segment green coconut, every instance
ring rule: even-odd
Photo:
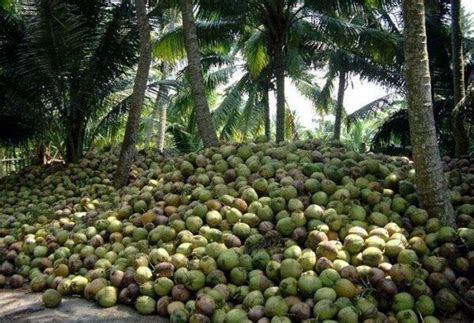
[[[281,296],[271,296],[266,300],[265,305],[265,313],[268,317],[281,316],[285,316],[288,312],[289,309],[288,306],[284,300]]]
[[[99,305],[103,307],[110,307],[114,306],[117,302],[117,290],[116,288],[111,286],[107,286],[98,291],[96,295],[96,299]]]
[[[56,290],[54,289],[47,289],[42,295],[42,300],[45,307],[50,308],[55,308],[59,306],[61,302],[62,298],[61,294]]]
[[[151,297],[142,295],[137,298],[135,304],[135,308],[140,314],[145,315],[153,314],[155,311],[156,305],[156,301]]]
[[[297,260],[293,259],[284,259],[281,264],[280,269],[280,276],[282,279],[290,277],[295,278],[299,278],[299,277],[303,271],[303,269],[301,265]]]

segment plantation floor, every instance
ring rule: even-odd
[[[116,322],[120,323],[141,322],[154,322],[163,323],[170,322],[166,319],[158,316],[143,316],[139,314],[131,307],[123,305],[118,305],[111,308],[101,308],[96,303],[77,297],[64,297],[61,304],[57,309],[48,309],[44,307],[41,298],[42,293],[32,293],[27,289],[20,289],[18,290],[0,290],[0,322],[103,322]]]

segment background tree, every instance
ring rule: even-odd
[[[160,86],[160,89],[157,95],[156,105],[159,110],[159,123],[157,137],[157,150],[162,154],[164,150],[167,121],[167,110],[169,90],[167,86]],[[162,78],[165,79],[169,76],[170,70],[170,65],[166,62],[162,62],[161,66]]]
[[[136,28],[130,16],[130,4],[126,1],[116,5],[104,0],[98,1],[87,1],[67,0],[58,2],[43,0],[25,3],[15,17],[1,14],[3,18],[0,39],[1,55],[8,53],[8,57],[0,58],[1,69],[5,82],[3,111],[21,111],[30,116],[35,115],[38,123],[48,124],[41,132],[43,136],[55,141],[63,156],[67,162],[77,162],[82,156],[83,152],[90,144],[90,134],[96,132],[90,126],[104,115],[114,104],[110,98],[126,81],[129,72],[136,62],[137,41],[134,36]]]
[[[215,127],[210,113],[208,103],[205,94],[205,88],[201,66],[201,56],[199,50],[198,41],[193,11],[193,5],[192,0],[181,0],[181,8],[182,14],[185,45],[188,61],[188,70],[196,113],[196,119],[203,142],[205,147],[217,146],[217,139]]]
[[[455,145],[453,125],[453,114],[454,102],[452,65],[445,63],[451,61],[451,48],[444,45],[451,41],[451,14],[449,2],[430,1],[425,3],[426,30],[432,93],[433,110],[440,152],[443,155],[455,156]],[[406,130],[406,125],[408,121],[408,113],[403,99],[406,88],[403,79],[402,82],[388,82],[390,94],[368,104],[348,116],[348,120],[358,120],[362,122],[369,122],[374,121],[377,126],[373,129],[371,137],[368,141],[370,150],[381,153],[411,156],[410,134]],[[462,15],[463,38],[465,51],[463,53],[465,72],[465,78],[469,78],[473,67],[473,51],[472,31],[474,27],[472,21],[468,15]],[[389,22],[396,16],[384,14],[387,26],[394,26],[391,30],[396,36],[399,32],[394,22]],[[388,75],[397,76],[401,76],[399,63],[390,64],[388,71],[393,71]],[[466,120],[467,129],[473,122],[466,110],[457,109],[464,112],[462,119]],[[395,13],[400,9],[396,6],[390,10]],[[365,66],[364,71],[370,70]],[[392,79],[388,76],[386,80]]]
[[[146,6],[144,0],[136,0],[135,5],[140,42],[140,54],[132,96],[130,102],[130,107],[126,127],[125,134],[122,145],[117,168],[114,179],[114,186],[121,187],[127,184],[130,168],[136,154],[136,145],[140,119],[144,101],[151,61],[150,27],[148,22]]]
[[[463,44],[462,40],[463,38],[461,26],[460,12],[461,8],[460,0],[451,0],[451,36],[452,58],[453,90],[453,105],[455,106],[464,98],[465,94],[464,69]],[[463,114],[456,114],[454,118],[455,157],[458,157],[467,153],[469,144],[469,134]]]
[[[438,216],[444,224],[455,226],[455,217],[454,210],[448,198],[446,186],[438,146],[433,113],[428,55],[426,41],[424,0],[403,0],[404,35],[405,39],[404,49],[405,57],[405,70],[407,86],[407,97],[410,131],[416,174],[416,189],[421,203],[431,216]]]

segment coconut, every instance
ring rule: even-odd
[[[346,323],[354,323],[359,322],[359,316],[357,311],[354,307],[350,306],[346,306],[338,311],[337,315],[337,319],[339,322]]]
[[[61,294],[57,291],[53,289],[48,289],[43,293],[42,298],[42,300],[45,307],[50,308],[55,308],[59,306],[61,302]]]
[[[392,309],[397,313],[404,310],[409,310],[413,309],[415,301],[412,295],[408,293],[404,292],[400,293],[399,293],[394,296],[392,305]]]
[[[293,259],[286,259],[282,261],[280,269],[280,278],[284,279],[289,277],[296,278],[300,276],[303,270],[303,269],[301,265],[297,260]]]
[[[105,307],[111,307],[115,305],[117,301],[117,290],[116,288],[111,286],[107,286],[98,291],[95,298],[100,306]]]
[[[152,314],[155,312],[156,302],[152,297],[146,296],[140,296],[136,299],[135,306],[136,310],[141,314],[143,315],[147,315]]]
[[[23,276],[16,274],[15,274],[11,276],[9,280],[10,287],[15,289],[16,288],[20,288],[22,287],[24,283],[24,279]]]
[[[372,318],[374,318],[377,314],[377,309],[374,303],[366,298],[362,297],[356,300],[356,307],[361,314],[362,317],[367,319]]]
[[[338,272],[335,270],[331,268],[326,268],[328,269],[324,269],[320,274],[319,277],[324,287],[332,287],[335,285],[336,281],[340,279],[341,278]]]
[[[168,311],[167,310],[168,306],[171,302],[171,298],[166,296],[164,297],[159,298],[156,304],[156,310],[159,315],[164,316],[168,315]]]
[[[309,296],[314,295],[315,292],[322,287],[322,283],[320,279],[314,275],[310,275],[306,274],[308,275],[303,275],[299,278],[298,283],[298,287],[301,292],[306,296]]]
[[[168,315],[173,315],[175,311],[184,310],[185,308],[185,304],[181,302],[177,301],[172,301],[174,302],[170,302],[167,307],[167,311]]]
[[[282,294],[282,295],[286,296],[291,295],[297,295],[298,290],[297,286],[298,282],[295,278],[291,277],[287,277],[280,282],[279,288]]]
[[[94,299],[96,294],[103,288],[107,286],[107,282],[108,281],[103,278],[96,278],[85,286],[84,291],[84,297],[87,299]]]
[[[258,320],[263,318],[265,314],[264,309],[265,308],[261,305],[257,305],[249,309],[247,315],[250,320],[254,322],[258,321]]]
[[[383,261],[383,254],[381,250],[377,248],[373,247],[369,247],[365,249],[364,249],[362,253],[362,257],[364,264],[375,267]]]
[[[217,259],[217,264],[219,269],[226,271],[230,271],[234,268],[239,266],[239,258],[238,254],[234,251],[232,250],[226,250],[219,255]]]
[[[190,318],[189,319],[189,314],[185,309],[179,308],[175,310],[170,315],[171,321],[176,322],[187,322]]]
[[[408,283],[412,282],[415,278],[415,273],[413,269],[410,265],[406,264],[395,264],[391,267],[390,271],[390,275],[393,281],[397,283]]]
[[[265,303],[265,314],[270,317],[279,316],[283,316],[287,314],[289,309],[288,306],[281,296],[270,296]]]
[[[137,268],[135,272],[134,278],[137,283],[142,284],[146,282],[151,280],[153,274],[150,268],[143,266],[141,266]]]
[[[335,290],[331,288],[326,287],[322,287],[315,292],[314,297],[314,301],[317,302],[318,302],[325,299],[335,301],[337,297],[337,294]]]
[[[184,285],[179,284],[172,287],[171,294],[172,298],[177,301],[186,302],[191,297],[191,293],[190,292]]]
[[[436,308],[442,312],[449,313],[455,313],[459,306],[459,301],[457,297],[448,289],[444,288],[437,292],[434,298]]]
[[[396,316],[397,321],[403,323],[416,323],[418,322],[418,318],[416,314],[413,310],[403,310],[399,312],[398,312]]]
[[[381,297],[389,299],[393,297],[397,292],[398,291],[397,286],[391,279],[384,278],[377,283],[377,291]]]
[[[85,288],[89,281],[88,280],[88,279],[82,276],[75,276],[71,281],[71,292],[74,294],[82,294]]]
[[[44,275],[38,275],[31,280],[30,285],[30,289],[34,292],[42,292],[47,286],[46,276]]]
[[[204,294],[200,295],[196,298],[195,307],[198,312],[208,316],[213,315],[211,314],[215,311],[216,305],[214,299],[207,295]]]
[[[353,283],[350,280],[342,278],[337,280],[334,286],[334,288],[339,298],[340,297],[346,297],[350,299],[351,299],[357,294],[357,290]]]
[[[313,310],[313,314],[321,320],[329,320],[331,319],[337,314],[338,310],[337,306],[331,300],[327,299],[323,299],[316,303]]]
[[[415,304],[415,308],[417,312],[418,312],[423,316],[428,316],[434,314],[435,310],[435,306],[434,302],[432,298],[426,295],[421,295],[418,299]]]

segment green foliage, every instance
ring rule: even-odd
[[[46,138],[53,132],[60,133],[64,141],[62,145],[67,159],[74,159],[80,157],[82,149],[90,144],[88,132],[94,132],[89,126],[91,121],[99,119],[110,106],[111,97],[123,84],[136,61],[137,38],[135,25],[126,2],[120,5],[112,5],[105,1],[80,1],[71,0],[59,2],[41,1],[24,4],[19,16],[15,32],[19,37],[7,41],[3,46],[16,48],[8,61],[2,61],[2,68],[9,83],[6,89],[5,101],[3,107],[16,111],[20,109],[49,125],[43,132]]]
[[[402,38],[399,21],[400,1],[380,0],[289,0],[269,1],[198,0],[195,7],[196,24],[207,96],[219,139],[229,141],[247,141],[265,133],[266,108],[264,98],[275,91],[274,58],[275,48],[282,40],[285,54],[285,76],[303,97],[309,100],[321,121],[312,133],[302,132],[291,102],[286,102],[285,139],[316,137],[329,139],[334,127],[330,116],[335,110],[335,83],[342,71],[353,77],[381,85],[392,93],[366,105],[348,116],[343,112],[344,125],[341,140],[359,151],[373,150],[391,153],[408,153],[409,141],[404,97]],[[123,135],[124,121],[132,89],[138,39],[132,3],[125,0],[115,5],[106,0],[92,1],[69,0],[53,2],[45,0],[21,3],[15,0],[1,0],[0,6],[0,117],[3,121],[0,130],[0,142],[5,145],[34,146],[43,143],[54,145],[68,161],[79,157],[83,149],[111,149],[119,145]],[[167,62],[170,66],[170,74],[164,80],[155,67],[151,73],[140,128],[140,149],[157,127],[158,88],[165,86],[171,90],[166,103],[168,111],[166,146],[169,150],[196,151],[202,147],[197,127],[186,64],[183,32],[179,15],[179,1],[161,0],[149,2],[154,41],[153,46],[154,66]],[[438,133],[443,153],[450,153],[452,144],[449,116],[452,110],[452,88],[450,58],[449,4],[445,1],[429,1],[427,8],[428,47]],[[466,72],[467,80],[472,70],[474,44],[472,15],[463,14]],[[316,76],[322,74],[325,79],[321,83]]]

